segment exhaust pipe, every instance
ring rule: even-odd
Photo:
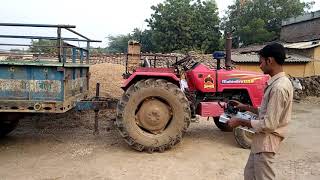
[[[226,52],[225,65],[227,70],[230,69],[231,69],[231,56],[232,40],[231,33],[229,32],[227,32],[226,39]]]

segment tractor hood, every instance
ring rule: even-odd
[[[236,70],[234,69],[228,70],[224,69],[214,70],[216,69],[211,69],[201,63],[191,70],[186,72],[186,78],[188,85],[188,89],[191,91],[199,91],[203,93],[213,93],[217,92],[222,93],[226,92],[235,91],[233,92],[243,91],[247,92],[250,97],[252,104],[256,107],[260,105],[262,96],[263,96],[265,86],[270,77],[261,73],[257,72]]]
[[[225,70],[223,69],[218,71],[218,78],[220,83],[223,84],[239,84],[237,85],[246,84],[264,84],[269,80],[270,76],[257,72],[248,71],[234,70]]]
[[[270,76],[261,73],[248,71],[232,70],[225,70],[223,69],[218,71],[218,92],[223,92],[227,90],[237,89],[240,90],[246,90],[248,93],[252,102],[253,107],[258,107],[261,103],[261,102],[267,82],[270,78]]]

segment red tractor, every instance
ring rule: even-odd
[[[231,68],[230,50],[227,50],[226,64],[226,68],[220,68],[220,59],[226,58],[224,52],[215,52],[213,55],[217,62],[217,68],[211,69],[188,56],[176,62],[169,68],[140,67],[127,77],[123,86],[124,93],[117,107],[117,117],[115,123],[121,135],[128,144],[133,148],[139,151],[147,151],[151,152],[156,151],[162,152],[180,142],[191,122],[197,120],[197,115],[203,117],[213,117],[215,124],[223,131],[233,131],[226,124],[219,122],[219,116],[225,111],[221,104],[229,100],[234,99],[256,107],[260,105],[264,91],[264,88],[269,77],[260,73],[236,70]],[[250,147],[250,141],[245,134],[245,132],[234,130],[237,142],[243,147],[247,148]]]

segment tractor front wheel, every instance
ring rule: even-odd
[[[190,106],[188,101],[184,94],[177,85],[162,79],[148,79],[139,81],[135,84],[131,85],[123,95],[117,106],[117,117],[115,123],[120,134],[131,147],[139,151],[146,151],[150,152],[157,151],[161,152],[170,148],[181,141],[182,136],[186,131],[190,123]]]
[[[242,129],[238,127],[233,129],[234,136],[237,143],[238,144],[243,148],[245,149],[249,149],[251,148],[252,140],[254,134],[248,131]]]
[[[222,131],[227,132],[232,132],[233,130],[234,129],[230,127],[225,123],[219,121],[219,117],[213,117],[215,125]]]

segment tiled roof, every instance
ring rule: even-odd
[[[307,49],[315,47],[320,46],[320,42],[319,40],[317,41],[313,41],[303,42],[293,43],[289,43],[283,44],[284,47],[288,49]]]
[[[266,44],[264,45],[252,45],[245,47],[234,49],[232,49],[232,52],[237,53],[241,53],[241,54],[245,53],[256,52],[260,51]]]
[[[286,49],[307,49],[316,47],[320,46],[320,40],[316,40],[312,41],[304,42],[291,43],[287,43],[277,42],[283,45]],[[252,45],[245,47],[234,49],[232,49],[232,52],[236,54],[237,54],[255,53],[261,50],[264,46],[268,44],[267,42],[266,44],[260,45]]]

